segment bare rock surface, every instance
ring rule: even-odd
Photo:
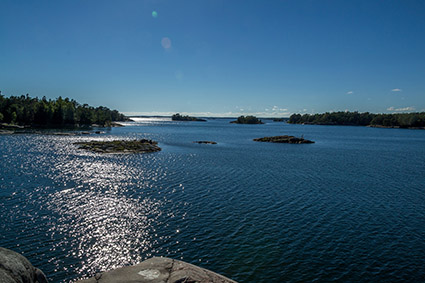
[[[97,274],[96,276],[89,279],[78,281],[75,283],[157,283],[196,283],[194,282],[205,283],[209,282],[214,283],[237,283],[235,281],[203,268],[181,261],[163,257],[154,257],[133,266],[124,267],[109,271]]]
[[[23,256],[11,250],[0,247],[0,283],[46,283],[48,282],[46,277],[42,271],[35,267]]]
[[[309,140],[305,139],[302,137],[300,138],[292,136],[284,135],[282,136],[278,136],[268,137],[258,138],[254,139],[254,141],[261,142],[283,143],[296,144],[305,144],[314,143],[314,141]]]
[[[155,141],[144,139],[139,140],[125,140],[103,141],[97,141],[75,142],[74,144],[78,145],[78,148],[92,151],[98,153],[145,153],[156,152],[161,150],[161,148],[157,146],[157,142]]]

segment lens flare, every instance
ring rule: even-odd
[[[155,11],[152,12],[152,17],[155,18],[157,18],[158,17],[158,13]]]
[[[164,37],[163,39],[162,37],[161,44],[164,49],[168,49],[171,48],[171,41],[168,37]]]

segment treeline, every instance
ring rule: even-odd
[[[5,97],[0,94],[0,123],[15,124],[24,126],[43,127],[52,127],[77,126],[97,124],[101,126],[110,126],[112,121],[124,121],[128,119],[116,110],[112,110],[102,106],[94,108],[86,104],[81,105],[74,100],[60,97],[54,100],[47,100],[45,96],[41,99],[37,98],[32,98],[28,95]]]
[[[288,123],[299,124],[337,125],[344,125],[367,126],[399,127],[401,128],[420,127],[425,127],[425,112],[417,113],[382,114],[375,114],[367,112],[363,113],[355,112],[344,112],[328,112],[320,114],[294,114],[290,116]]]

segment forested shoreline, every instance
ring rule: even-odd
[[[82,105],[72,99],[59,97],[54,100],[44,97],[40,99],[37,97],[33,98],[28,95],[4,97],[0,93],[0,123],[23,126],[36,127],[75,127],[91,125],[95,124],[101,126],[110,126],[113,121],[124,121],[129,119],[125,116],[116,110],[110,110],[109,108],[101,106],[95,108],[86,104]]]
[[[297,124],[333,125],[369,126],[382,127],[413,128],[421,128],[425,127],[425,112],[388,114],[375,114],[367,112],[363,113],[355,112],[328,112],[320,114],[294,114],[290,116],[288,123]]]

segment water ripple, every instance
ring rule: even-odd
[[[425,171],[425,132],[343,127],[321,127],[280,124],[236,128],[227,121],[213,120],[206,123],[174,123],[170,121],[144,121],[113,129],[100,136],[58,136],[24,135],[0,136],[0,245],[20,251],[58,283],[93,275],[99,271],[140,262],[150,256],[167,256],[197,264],[243,282],[358,281],[425,281],[425,255],[424,175],[419,173]],[[79,150],[72,142],[89,139],[111,140],[118,139],[148,138],[158,140],[163,150],[155,154],[137,155],[101,155]],[[305,146],[253,143],[251,138],[281,134],[306,134],[317,143]],[[193,144],[192,140],[218,140],[218,145],[210,146]]]

